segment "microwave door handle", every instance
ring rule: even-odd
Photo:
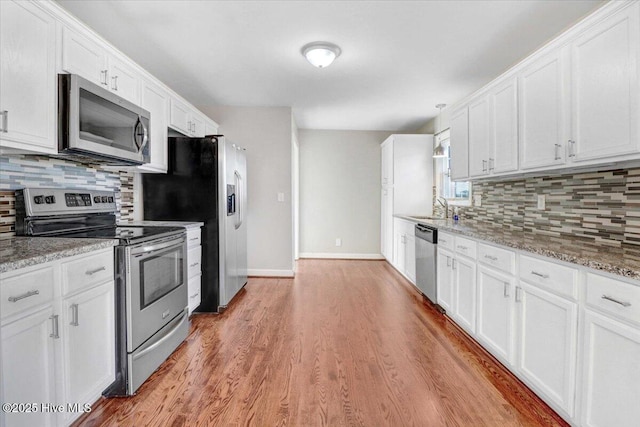
[[[138,116],[137,122],[134,128],[134,142],[138,148],[138,151],[141,152],[144,148],[148,141],[148,131],[141,119],[141,116]],[[142,141],[138,144],[138,136],[142,135]],[[142,132],[141,134],[139,133],[140,127]]]

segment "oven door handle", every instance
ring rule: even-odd
[[[161,345],[166,341],[171,338],[174,333],[178,330],[187,314],[186,309],[178,319],[174,319],[175,324],[170,330],[166,332],[165,336],[160,339],[148,347],[143,350],[139,353],[133,356],[133,361],[143,357],[147,354],[151,352]]]
[[[183,245],[186,240],[185,237],[182,237],[178,239],[172,239],[168,242],[160,243],[149,246],[142,245],[131,249],[131,255],[150,254],[159,250],[168,248],[174,246],[179,246]]]

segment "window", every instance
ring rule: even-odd
[[[450,180],[450,132],[448,129],[443,131],[435,136],[435,146],[442,144],[445,153],[445,157],[438,157],[434,158],[436,197],[441,197],[446,199],[450,205],[471,206],[471,197],[472,187],[470,182],[466,181],[461,181],[455,182]]]

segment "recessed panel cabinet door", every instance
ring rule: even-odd
[[[469,168],[469,176],[474,177],[488,175],[490,171],[490,167],[489,163],[493,161],[490,144],[491,132],[490,99],[487,95],[470,103],[468,109],[469,134],[468,138]]]
[[[2,146],[48,153],[57,152],[57,139],[55,133],[55,125],[57,117],[55,59],[55,20],[33,3],[27,2],[0,1],[0,113],[0,135]]]
[[[519,355],[516,368],[532,385],[545,395],[546,399],[554,403],[569,415],[573,416],[574,409],[577,312],[577,304],[533,286],[520,282],[516,297],[516,304],[519,315]]]
[[[519,116],[520,160],[521,169],[529,169],[548,166],[560,165],[564,163],[567,137],[566,90],[566,54],[563,49],[559,49],[547,55],[540,58],[519,73],[518,87],[519,93],[518,99],[519,105],[518,112]]]
[[[451,180],[458,180],[468,178],[469,174],[469,115],[468,110],[466,107],[454,112],[453,111],[450,121],[451,130],[450,145],[450,154]]]
[[[478,270],[478,309],[477,336],[493,354],[508,364],[512,364],[512,347],[513,305],[514,279],[510,276],[502,274],[485,267],[480,266]]]
[[[453,313],[453,277],[451,264],[453,259],[453,255],[451,252],[438,248],[437,255],[437,267],[436,271],[437,275],[437,303],[451,316]]]
[[[113,57],[109,58],[109,89],[113,92],[122,97],[137,105],[140,105],[140,89],[141,79],[137,71],[131,66]]]
[[[582,404],[582,425],[590,427],[636,427],[640,419],[640,331],[621,323],[586,309],[582,358],[582,384],[581,388]]]
[[[492,112],[491,117],[493,125],[493,131],[491,136],[493,141],[493,159],[490,159],[489,166],[491,172],[495,174],[505,172],[516,171],[518,168],[518,124],[517,83],[517,78],[514,77],[506,81],[492,91],[491,99]]]
[[[62,69],[66,72],[79,75],[84,78],[107,89],[109,88],[107,61],[106,51],[94,41],[66,27],[63,28],[62,49]]]
[[[468,331],[469,333],[474,334],[476,329],[476,262],[462,257],[458,257],[452,260],[452,264],[454,275],[454,295],[455,299],[454,308],[454,317],[458,324]]]
[[[592,27],[572,44],[572,100],[573,122],[572,143],[569,154],[576,161],[594,159],[638,152],[640,147],[639,129],[640,75],[640,3],[636,3]]]

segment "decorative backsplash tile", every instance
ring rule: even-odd
[[[72,188],[98,190],[115,191],[118,210],[117,215],[119,220],[133,220],[133,173],[128,171],[108,170],[99,165],[80,164],[71,161],[43,156],[33,156],[17,155],[15,156],[0,156],[0,238],[10,237],[15,234],[15,201],[14,190],[29,187],[56,188],[65,187]]]
[[[473,182],[473,194],[482,196],[481,206],[459,207],[462,220],[474,220],[493,223],[508,229],[525,231],[552,236],[577,236],[593,239],[596,243],[617,246],[624,244],[640,245],[640,169],[620,169],[608,171],[570,174],[499,181]],[[546,207],[543,211],[537,208],[537,195],[544,195],[546,199]],[[434,212],[443,212],[437,202],[434,206]]]

